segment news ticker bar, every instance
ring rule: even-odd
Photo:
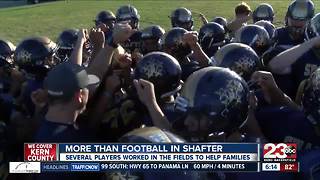
[[[122,171],[134,171],[138,172],[153,171],[215,171],[238,172],[260,172],[260,164],[256,162],[236,163],[179,163],[139,163],[135,162],[131,163],[122,163],[90,162],[70,162],[66,163],[58,162],[52,163],[54,162],[10,162],[9,171],[11,173],[34,173],[57,172],[99,172]]]
[[[264,171],[268,172],[272,171],[277,172],[299,172],[299,163],[258,163],[254,162],[238,163],[171,163],[136,163],[138,162],[130,163],[124,163],[96,162],[69,162],[67,163],[61,162],[10,162],[9,171],[11,173],[29,173],[72,172],[101,172],[124,171],[133,171],[137,172],[156,171],[160,172],[175,171],[212,171],[235,172],[257,172]]]

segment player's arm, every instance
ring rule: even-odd
[[[189,44],[189,45],[193,52],[192,56],[193,56],[195,60],[199,63],[201,67],[205,67],[210,65],[211,59],[205,54],[200,45],[198,42],[198,37],[196,32],[189,32],[183,35],[183,41]]]
[[[92,49],[91,59],[93,59],[97,56],[100,51],[104,46],[105,42],[105,37],[104,32],[99,29],[92,28],[90,31],[89,38],[93,48]]]
[[[87,30],[85,29],[81,29],[79,32],[78,38],[74,49],[72,52],[72,53],[70,57],[70,61],[81,66],[82,64],[82,60],[83,46],[84,44],[87,40]]]
[[[255,114],[255,110],[257,106],[257,101],[258,101],[254,93],[255,92],[250,92],[249,97],[249,106],[248,115],[246,123],[244,127],[244,131],[247,132],[250,137],[260,138],[261,139],[265,139],[264,135],[263,134],[259,124],[256,119]]]
[[[141,79],[137,80],[134,80],[134,84],[138,94],[140,101],[147,107],[148,111],[153,123],[153,125],[161,129],[165,129],[170,130],[171,126],[169,122],[159,106],[157,102],[155,97],[154,86],[151,82]]]
[[[105,44],[104,48],[101,49],[97,56],[90,65],[87,69],[88,74],[93,74],[102,79],[103,76],[107,71],[110,66],[114,52],[116,48],[116,45],[127,40],[134,32],[131,28],[129,24],[116,24],[116,25],[113,31],[112,38],[110,41]],[[95,90],[94,89],[90,89],[90,93],[91,93]]]
[[[269,63],[269,67],[273,73],[280,74],[286,74],[289,72],[284,71],[297,61],[299,58],[313,47],[315,46],[319,46],[320,42],[320,37],[316,37],[299,45],[293,47],[279,54],[272,59],[271,60]]]
[[[299,107],[295,102],[291,100],[291,98],[284,93],[277,85],[271,73],[266,71],[257,71],[252,75],[251,80],[257,83],[261,88],[265,99],[269,104],[274,105],[288,106],[295,109],[299,109]]]

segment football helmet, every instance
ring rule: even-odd
[[[210,57],[214,55],[214,53],[211,53],[210,50],[211,50],[215,47],[220,47],[224,45],[225,43],[225,32],[224,27],[217,23],[212,22],[214,23],[208,23],[204,25],[200,28],[199,35],[198,34],[199,43],[206,54]],[[214,48],[217,49],[219,48]]]
[[[262,55],[270,46],[271,44],[271,40],[267,31],[263,27],[256,25],[249,25],[241,27],[239,30],[236,31],[235,36],[234,42],[241,43],[248,45],[254,49],[258,55]]]
[[[141,50],[142,54],[146,54],[150,52],[156,51],[160,51],[161,49],[161,42],[160,42],[165,32],[165,30],[161,27],[157,25],[153,25],[153,26],[146,27],[146,28],[142,30],[141,37],[142,42],[141,45]]]
[[[167,97],[176,93],[181,89],[181,75],[182,71],[180,66],[177,60],[169,54],[161,52],[153,52],[144,56],[137,64],[134,73],[134,79],[144,79],[149,81],[154,84],[155,93],[157,98]]]
[[[261,69],[262,67],[262,63],[259,58],[255,51],[249,46],[241,43],[231,43],[227,45],[226,45],[217,51],[214,58],[216,61],[218,66],[223,67],[229,68],[237,73],[246,80],[250,80],[252,74],[256,71]]]
[[[59,59],[61,62],[65,61],[69,59],[74,48],[76,44],[78,37],[78,33],[79,31],[75,29],[67,29],[69,30],[64,30],[59,36],[57,41],[58,49],[56,54]]]
[[[236,73],[226,68],[218,67],[206,67],[191,74],[186,81],[182,89],[181,94],[176,100],[180,102],[185,102],[177,104],[177,110],[183,111],[192,116],[192,114],[198,114],[205,117],[209,121],[207,124],[208,129],[207,133],[219,133],[221,132],[230,133],[239,128],[244,124],[248,114],[248,96],[249,90],[246,82]]]
[[[14,52],[16,47],[9,41],[4,40],[0,40],[0,67],[7,66],[12,66],[13,64],[13,58]]]
[[[109,29],[113,29],[116,19],[115,14],[114,16],[113,12],[109,11],[100,11],[96,16],[95,20],[94,21],[96,26],[100,26],[98,25],[102,23],[105,24]]]
[[[252,17],[253,18],[253,22],[256,23],[257,21],[264,20],[268,21],[272,23],[274,19],[274,11],[271,5],[266,3],[263,3],[259,5],[258,6],[253,12]]]
[[[57,51],[58,47],[55,42],[51,41],[48,37],[34,37],[32,38],[28,38],[19,43],[15,51],[14,56],[15,63],[19,66],[19,68],[27,73],[27,74],[32,75],[40,75],[41,77],[45,77],[48,70],[53,64],[53,56],[56,51]]]
[[[262,27],[268,32],[270,38],[274,37],[274,33],[276,28],[275,27],[270,21],[261,20],[257,22],[254,24]]]
[[[164,36],[164,38],[162,41],[162,45],[164,49],[164,51],[175,57],[178,61],[181,59],[185,58],[187,56],[192,52],[191,48],[188,44],[183,41],[183,37],[186,32],[187,34],[187,30],[184,29],[179,27],[176,27],[167,32]]]
[[[172,28],[177,27],[183,28],[189,31],[193,30],[193,20],[191,11],[189,9],[182,7],[177,9],[172,12],[170,17],[171,19]]]
[[[116,21],[119,22],[126,21],[130,21],[129,24],[131,25],[132,29],[137,29],[139,28],[139,24],[140,16],[137,9],[134,6],[130,5],[124,5],[119,8],[116,13]]]
[[[214,22],[219,24],[225,28],[227,27],[228,22],[226,18],[222,17],[217,17],[213,18],[211,22]]]

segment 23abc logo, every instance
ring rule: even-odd
[[[264,158],[277,159],[275,158],[284,159],[286,158],[291,159],[295,159],[296,157],[297,149],[297,145],[295,144],[291,144],[281,143],[277,144],[271,143],[266,143],[268,144],[264,144],[263,156]]]

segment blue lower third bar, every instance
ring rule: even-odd
[[[70,170],[73,171],[91,172],[99,172],[100,170],[100,164],[98,163],[71,163],[70,166]]]
[[[42,162],[41,165],[41,172],[66,172],[70,171],[70,164],[68,163],[48,163]]]

